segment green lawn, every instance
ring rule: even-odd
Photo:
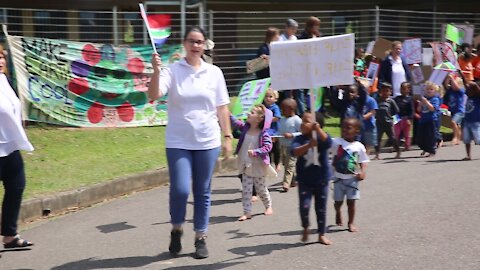
[[[164,138],[165,127],[150,127],[107,129],[85,129],[42,127],[36,126],[27,128],[27,134],[35,149],[33,153],[23,153],[26,168],[27,180],[27,186],[25,198],[29,198],[50,193],[74,189],[79,187],[149,170],[166,166]]]

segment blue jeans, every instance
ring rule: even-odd
[[[193,188],[194,204],[194,213],[193,218],[195,231],[205,233],[207,230],[209,219],[211,188],[211,180],[217,159],[220,152],[220,147],[207,150],[189,150],[173,148],[167,148],[166,150],[170,179],[170,195],[169,202],[171,221],[172,225],[177,226],[182,225],[185,221],[187,202],[191,187]]]
[[[4,157],[0,157],[0,179],[2,180],[5,191],[2,205],[1,228],[1,235],[6,236],[15,236],[17,233],[17,222],[21,205],[22,195],[25,188],[25,176],[23,160],[19,151],[15,151]]]

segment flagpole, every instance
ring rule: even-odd
[[[147,17],[144,7],[143,3],[139,3],[139,4],[141,15],[146,26],[148,34],[150,38],[151,44],[153,48],[154,53],[157,54],[158,54],[155,44],[150,31],[150,28]]]
[[[315,123],[317,121],[315,111],[315,92],[314,88],[311,88],[310,91],[310,110],[313,117]],[[313,155],[313,164],[315,165],[319,165],[318,157],[318,153],[317,146],[315,146],[313,150],[314,150]],[[316,142],[317,140],[317,133],[314,129],[312,133],[312,137]],[[298,90],[301,91],[303,90]]]

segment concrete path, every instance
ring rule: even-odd
[[[311,235],[311,243],[306,245],[299,243],[301,229],[298,211],[297,188],[285,194],[276,192],[278,180],[270,180],[275,214],[271,216],[261,215],[263,208],[260,202],[255,203],[255,215],[252,220],[241,222],[235,221],[241,213],[240,186],[239,180],[232,173],[215,177],[213,183],[213,196],[210,231],[207,241],[211,256],[204,260],[193,259],[192,207],[190,203],[183,241],[184,250],[179,258],[171,258],[168,252],[169,235],[168,190],[166,186],[124,197],[70,214],[29,224],[21,234],[36,244],[31,250],[1,252],[0,269],[167,269],[391,269],[480,269],[480,234],[477,230],[480,217],[480,147],[473,147],[473,161],[460,161],[465,155],[464,145],[443,147],[435,158],[418,158],[420,151],[406,151],[401,159],[392,159],[394,154],[382,154],[382,160],[369,164],[366,181],[361,184],[361,198],[358,203],[356,223],[360,231],[356,233],[347,232],[345,227],[333,226],[333,206],[329,207],[328,220],[331,229],[326,236],[334,242],[332,246],[326,246],[315,243],[316,235]],[[314,225],[313,212],[310,218]]]

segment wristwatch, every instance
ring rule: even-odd
[[[231,134],[227,134],[223,136],[225,137],[223,138],[229,138],[233,139],[233,135]]]

